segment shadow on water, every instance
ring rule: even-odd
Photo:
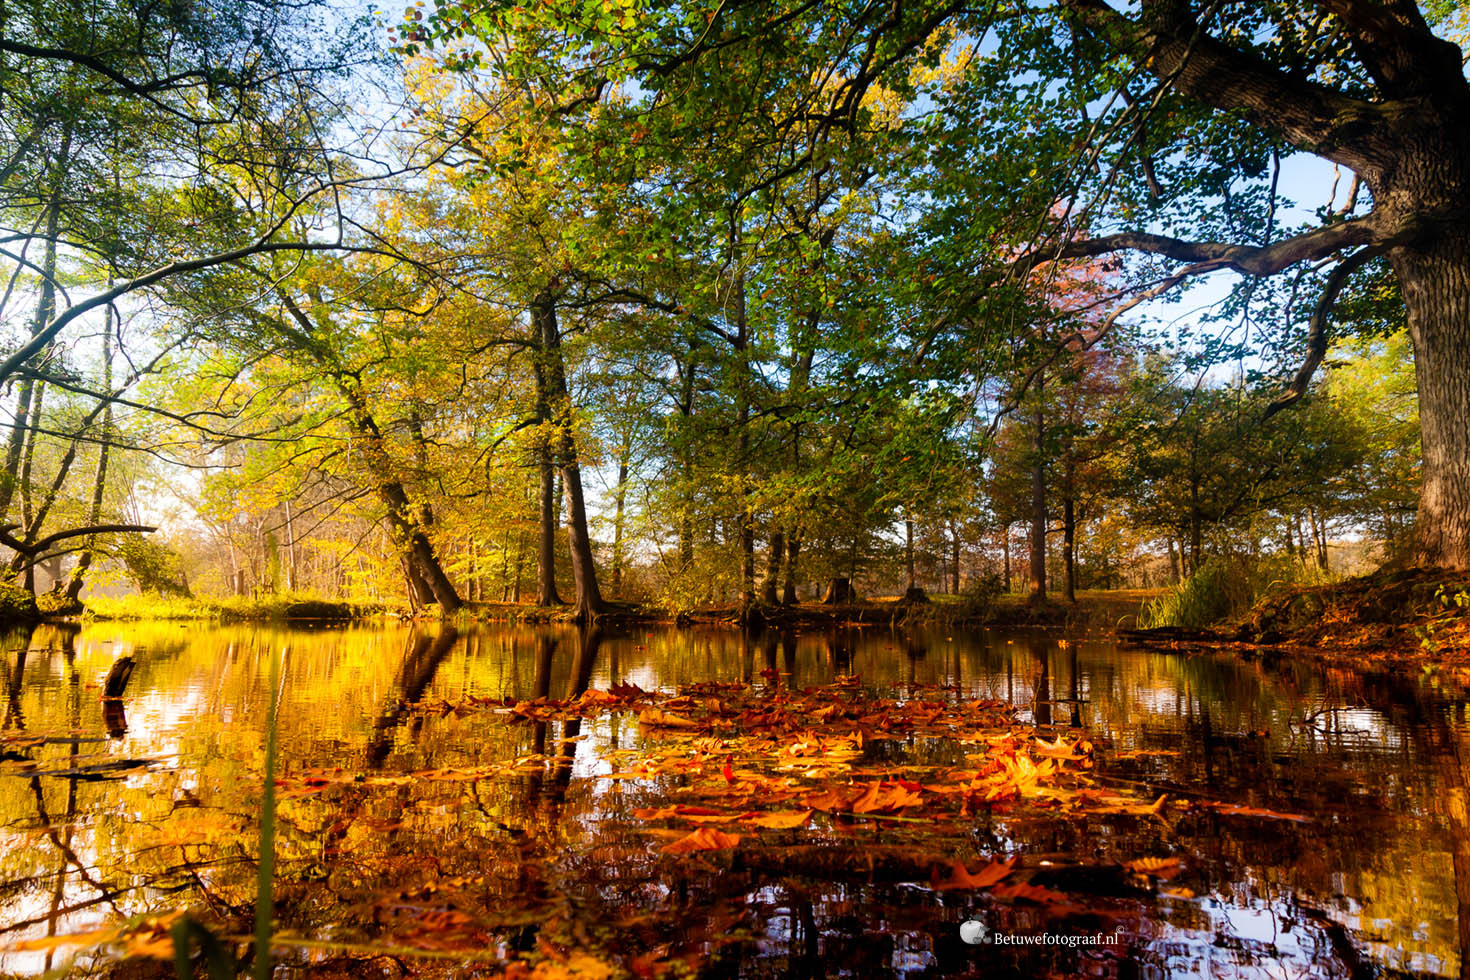
[[[306,633],[96,623],[75,634],[45,629],[5,638],[0,766],[0,890],[0,948],[190,904],[233,923],[252,900],[266,650],[289,641],[280,712],[279,920],[284,934],[388,948],[530,951],[580,935],[590,949],[623,945],[718,976],[1463,976],[1470,933],[1470,823],[1465,764],[1470,733],[1463,696],[1426,678],[1361,674],[1290,661],[1132,651],[1102,639],[1020,632],[635,630],[626,633],[553,627],[337,630]],[[1057,865],[1050,886],[1068,892],[1069,912],[977,892],[937,891],[882,864],[900,829],[880,821],[781,832],[782,849],[738,847],[730,860],[660,854],[669,837],[634,814],[681,788],[607,779],[629,753],[662,745],[625,713],[578,718],[551,705],[619,682],[667,692],[701,682],[746,683],[762,697],[783,698],[850,673],[888,699],[1002,699],[1051,736],[1086,737],[1098,748],[1091,777],[1100,791],[1181,801],[1154,814],[997,806],[974,813],[923,845],[944,861],[1011,853]],[[970,917],[1007,936],[1116,934],[1117,947],[961,943],[957,926]],[[111,663],[129,653],[139,665],[115,719],[95,691]],[[39,974],[62,963],[63,950],[0,951],[0,972]],[[1181,873],[1162,883],[1118,878],[1125,861],[1180,857]],[[872,742],[863,764],[925,761],[907,738]],[[513,705],[541,698],[548,710],[518,714]]]

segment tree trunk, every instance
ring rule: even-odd
[[[830,582],[827,590],[821,601],[825,604],[849,604],[855,601],[855,594],[852,588],[850,579],[846,577],[834,577]]]
[[[537,448],[539,478],[538,503],[537,606],[556,606],[563,602],[557,590],[556,577],[556,548],[557,514],[556,481],[549,445]]]
[[[517,530],[517,547],[514,567],[511,599],[513,603],[519,604],[521,599],[521,583],[524,555],[524,534]]]
[[[1470,569],[1470,232],[1460,223],[1447,223],[1422,245],[1396,248],[1387,253],[1406,305],[1409,329],[1414,349],[1421,433],[1422,475],[1416,530],[1418,563],[1430,567]],[[1465,198],[1463,189],[1449,197],[1461,207]],[[1457,171],[1465,167],[1464,159],[1455,162]],[[1436,199],[1445,197],[1442,191],[1431,196]]]
[[[63,125],[62,140],[56,160],[54,180],[45,220],[45,240],[36,312],[31,324],[30,334],[34,339],[50,322],[55,312],[55,277],[57,262],[57,242],[60,226],[60,214],[63,191],[63,178],[69,167],[73,124],[69,121]],[[23,448],[32,424],[32,399],[40,383],[29,377],[21,378],[17,393],[17,404],[6,449],[3,469],[0,473],[0,523],[7,517],[17,484]]]
[[[614,490],[614,534],[611,575],[613,594],[621,594],[624,571],[624,556],[623,551],[626,491],[631,450],[630,440],[624,439],[619,449],[617,483]]]
[[[103,410],[101,436],[90,504],[88,523],[97,525],[100,521],[107,477],[112,423],[112,411],[110,400]],[[85,584],[87,572],[93,562],[95,539],[89,539],[86,547],[79,555],[66,589],[67,598],[76,602]],[[110,343],[105,336],[103,354],[104,390],[110,390],[112,382]],[[106,322],[110,337],[112,306],[107,309]]]
[[[1318,566],[1324,572],[1329,571],[1329,563],[1327,545],[1327,531],[1325,519],[1315,508],[1308,508],[1308,517],[1311,527]]]
[[[18,488],[21,498],[22,525],[26,537],[31,540],[39,539],[41,527],[34,510],[33,501],[33,466],[37,441],[40,436],[41,413],[44,400],[45,386],[39,383],[36,387],[31,412],[33,422],[26,433],[25,444],[18,483]],[[28,564],[24,571],[24,587],[34,594],[34,565]]]
[[[563,464],[564,483],[568,512],[568,534],[575,591],[574,619],[588,622],[604,609],[597,578],[588,525],[579,465],[576,461],[575,450],[571,450],[570,462]]]
[[[432,544],[423,529],[414,522],[413,517],[418,511],[411,502],[402,484],[392,472],[392,463],[384,447],[381,432],[361,396],[345,379],[339,378],[342,392],[351,405],[353,423],[364,440],[365,457],[378,482],[378,494],[387,506],[389,524],[395,546],[409,561],[443,611],[450,614],[462,606],[460,597],[440,565]]]
[[[694,539],[693,516],[694,502],[692,440],[692,422],[695,388],[695,362],[699,344],[692,340],[689,345],[687,366],[682,367],[680,394],[678,405],[680,438],[678,450],[681,476],[680,492],[682,497],[678,523],[679,572],[683,573],[691,570],[694,560]]]
[[[1001,535],[1003,552],[1003,589],[1006,594],[1010,593],[1012,589],[1010,535],[1011,526],[1007,524],[1003,526]]]
[[[784,529],[777,527],[771,531],[769,556],[766,574],[763,583],[762,601],[768,605],[777,605],[779,600],[778,583],[780,582],[782,561],[786,552]]]
[[[538,330],[545,374],[546,392],[556,430],[553,438],[554,454],[562,479],[567,505],[567,530],[575,593],[573,616],[580,621],[589,621],[605,608],[599,589],[587,520],[578,456],[572,432],[572,409],[562,356],[561,337],[553,298],[549,292],[543,292],[531,306],[532,319]]]
[[[960,594],[961,588],[961,541],[957,523],[951,521],[950,525],[952,557],[951,570],[951,594],[956,595]]]
[[[1189,549],[1187,575],[1191,576],[1199,571],[1202,558],[1202,527],[1203,521],[1200,501],[1201,479],[1198,470],[1198,438],[1196,434],[1191,444],[1190,457]]]
[[[362,441],[363,454],[379,497],[386,506],[390,532],[395,548],[412,562],[444,612],[453,613],[463,605],[460,596],[442,568],[425,528],[421,523],[427,512],[409,498],[376,420],[360,387],[360,379],[342,366],[331,348],[322,344],[316,334],[318,323],[299,306],[292,295],[283,289],[277,289],[276,294],[299,330],[282,321],[278,326],[279,333],[301,353],[312,358],[325,369],[348,406],[348,416]],[[318,317],[324,317],[326,305],[317,298],[312,308]]]
[[[902,602],[906,604],[917,603],[927,603],[928,599],[923,589],[916,584],[913,538],[913,520],[905,517],[905,543],[907,582]]]
[[[904,521],[905,539],[906,592],[911,592],[916,588],[913,534],[913,522],[911,518],[906,517]]]
[[[744,272],[737,271],[733,283],[736,329],[733,345],[736,354],[735,365],[738,374],[735,385],[737,444],[736,468],[740,498],[739,527],[739,540],[741,552],[741,608],[752,605],[755,597],[755,539],[754,518],[750,505],[753,489],[750,473],[750,438],[751,384],[748,348],[748,328]]]
[[[407,554],[401,560],[411,606],[415,612],[436,602],[432,588],[419,572],[414,561]]]
[[[787,557],[785,565],[785,576],[781,601],[782,605],[789,606],[798,604],[797,585],[797,562],[801,544],[801,533],[792,533],[787,540]]]
[[[1076,529],[1075,502],[1069,490],[1063,499],[1063,558],[1064,566],[1063,597],[1066,602],[1075,603],[1075,533]]]
[[[536,417],[539,427],[535,450],[538,478],[537,603],[542,607],[560,605],[563,601],[558,593],[556,581],[557,496],[555,464],[553,457],[552,411],[545,351],[539,321],[534,324],[537,333],[536,342],[540,348],[534,366]],[[533,307],[533,320],[538,316]]]
[[[1034,414],[1033,453],[1031,480],[1030,550],[1029,559],[1030,580],[1028,590],[1028,601],[1043,601],[1046,596],[1046,537],[1047,515],[1045,489],[1044,442],[1045,432],[1043,412],[1038,408]]]
[[[297,542],[294,527],[294,518],[291,504],[288,500],[284,502],[286,521],[288,561],[287,566],[287,590],[293,593],[297,591],[299,586],[299,574]]]

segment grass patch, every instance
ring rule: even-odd
[[[1336,579],[1313,563],[1305,563],[1292,558],[1279,556],[1265,559],[1214,559],[1207,562],[1191,577],[1143,605],[1138,617],[1138,627],[1145,629],[1169,627],[1191,629],[1200,629],[1241,618],[1263,597],[1284,590],[1330,584]]]

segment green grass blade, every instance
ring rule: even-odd
[[[277,739],[277,722],[281,664],[286,650],[273,647],[270,657],[268,710],[267,714],[263,796],[260,826],[259,865],[256,900],[253,980],[269,980],[271,973],[270,943],[273,908],[273,892],[275,819],[275,779]]]

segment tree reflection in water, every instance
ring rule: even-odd
[[[359,948],[501,957],[553,947],[582,950],[648,972],[676,960],[719,975],[1108,975],[1336,976],[1398,970],[1457,975],[1470,930],[1470,844],[1464,762],[1469,734],[1460,697],[1420,678],[1389,678],[1227,655],[1172,655],[1122,649],[1106,641],[1043,634],[854,630],[750,635],[709,630],[611,632],[541,626],[521,628],[354,629],[291,634],[280,719],[282,772],[278,852],[280,941],[327,940]],[[76,634],[46,630],[6,641],[0,799],[6,845],[0,863],[0,945],[46,939],[189,904],[227,931],[248,932],[258,799],[265,652],[287,639],[274,630],[95,624]],[[628,714],[522,716],[500,699],[573,698],[616,682],[669,690],[700,681],[746,681],[762,696],[783,698],[848,673],[895,697],[1003,698],[1053,733],[1080,728],[1097,746],[1096,783],[1111,790],[1311,816],[1305,823],[1191,807],[1166,807],[1159,816],[992,808],[924,836],[892,822],[818,820],[708,856],[663,856],[668,838],[633,811],[680,792],[679,781],[607,780],[621,751],[661,745]],[[932,887],[912,874],[914,852],[954,857],[1018,853],[1069,898],[1065,910]],[[963,945],[956,925],[972,915],[1017,934],[1122,930],[1122,951]],[[139,661],[116,738],[93,686],[123,652]],[[864,765],[961,756],[975,747],[928,748],[903,740],[870,743]],[[1181,856],[1185,871],[1157,888],[1118,872],[1126,860]],[[39,973],[63,962],[67,949],[0,952],[0,971]]]

